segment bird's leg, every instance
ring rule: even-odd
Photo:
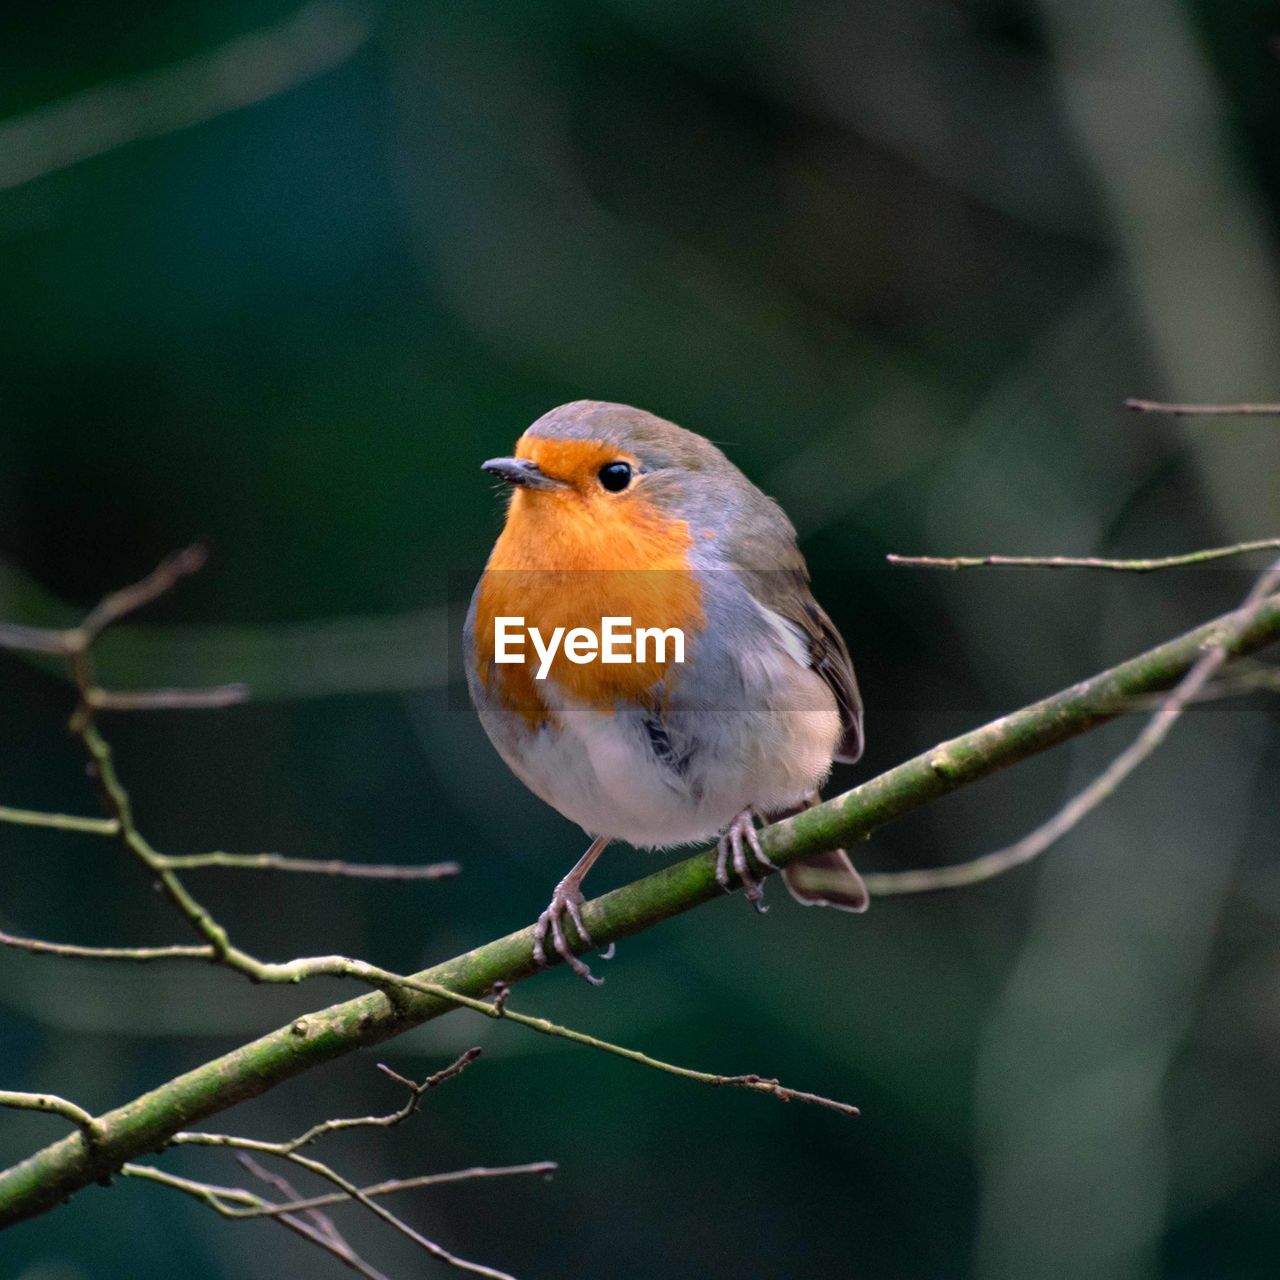
[[[595,946],[580,913],[584,898],[580,883],[609,842],[608,837],[597,837],[578,862],[556,887],[550,903],[540,916],[534,928],[533,941],[533,957],[540,968],[547,968],[546,941],[549,933],[555,951],[578,975],[594,985],[601,985],[604,980],[593,975],[587,965],[574,954],[565,933],[563,920],[566,913],[575,927],[582,942],[589,948]],[[613,952],[611,946],[605,958]]]
[[[776,869],[762,850],[754,823],[754,811],[748,806],[733,818],[717,843],[716,879],[726,893],[733,891],[729,876],[729,859],[749,901],[761,915],[768,909],[763,902],[763,889],[752,874],[744,843],[764,866]]]
[[[772,871],[777,872],[781,870],[764,852],[759,839],[759,835],[754,823],[749,821],[745,833],[746,839],[756,859],[765,867]],[[752,816],[758,816],[766,826],[769,822],[769,818],[753,809]]]

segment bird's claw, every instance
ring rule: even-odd
[[[587,965],[572,951],[564,927],[564,918],[567,914],[583,943],[589,948],[594,947],[594,943],[582,919],[581,906],[585,900],[580,890],[560,884],[556,889],[549,905],[538,918],[533,935],[533,957],[539,968],[547,968],[549,963],[546,951],[548,933],[555,951],[576,974],[593,985],[603,985],[604,979],[595,976]],[[602,958],[610,958],[613,953],[612,943]]]
[[[755,826],[753,812],[748,808],[736,815],[717,842],[716,880],[727,894],[734,889],[729,878],[729,865],[730,861],[748,900],[758,913],[764,914],[768,909],[763,900],[763,890],[760,883],[752,873],[747,855],[747,846],[760,863],[771,870],[778,870],[763,852]]]

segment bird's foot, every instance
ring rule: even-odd
[[[734,817],[717,843],[716,880],[727,894],[734,888],[729,880],[729,866],[731,860],[733,869],[741,883],[748,900],[761,915],[768,909],[763,902],[763,890],[760,883],[752,873],[747,854],[748,847],[760,864],[772,870],[778,869],[763,852],[755,826],[753,811],[749,806]]]
[[[582,941],[589,948],[594,947],[594,943],[582,919],[581,908],[585,900],[583,894],[576,884],[562,881],[556,888],[550,903],[538,918],[533,935],[533,957],[540,968],[546,968],[549,963],[546,950],[548,935],[555,951],[577,975],[596,986],[603,985],[604,979],[595,976],[587,965],[572,950],[565,932],[564,919],[567,914]],[[612,944],[601,956],[607,960],[614,953]]]

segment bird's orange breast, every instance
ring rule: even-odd
[[[585,627],[599,638],[602,617],[625,617],[636,628],[679,628],[685,633],[686,652],[704,624],[701,590],[690,564],[691,535],[687,523],[646,500],[642,489],[619,495],[606,494],[593,484],[595,472],[606,458],[600,446],[586,441],[523,441],[516,452],[533,458],[546,473],[571,481],[554,490],[515,489],[506,522],[489,559],[478,593],[474,628],[475,661],[481,682],[532,725],[550,718],[535,676],[539,660],[526,640],[523,663],[495,663],[495,618],[518,617],[549,639],[555,628]],[[663,662],[651,651],[644,662],[577,664],[559,650],[545,678],[575,699],[607,710],[618,700],[647,702],[670,672],[674,648],[668,644]]]

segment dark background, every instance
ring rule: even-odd
[[[552,405],[581,396],[632,401],[712,437],[794,516],[821,598],[850,642],[868,703],[869,752],[840,788],[1230,607],[1249,586],[1243,568],[1140,578],[887,570],[886,551],[1156,554],[1277,533],[1280,427],[1268,420],[1135,418],[1124,396],[1273,400],[1280,389],[1280,307],[1276,271],[1280,14],[1272,3],[1155,0],[497,3],[8,5],[0,61],[0,615],[56,623],[196,537],[210,544],[210,566],[104,646],[104,672],[118,687],[247,679],[256,698],[238,710],[111,717],[106,724],[144,829],[167,851],[262,850],[373,861],[462,860],[457,880],[397,887],[205,871],[190,880],[247,948],[273,959],[335,950],[414,969],[530,922],[584,840],[508,775],[448,683],[451,597],[482,565],[502,512],[478,466]],[[270,1138],[399,1103],[374,1060],[423,1076],[473,1042],[486,1056],[395,1133],[334,1140],[329,1155],[362,1181],[483,1163],[557,1159],[555,1180],[479,1183],[403,1197],[398,1209],[448,1247],[531,1280],[556,1277],[1201,1278],[1273,1276],[1280,1253],[1280,975],[1276,709],[1265,695],[1194,710],[1159,757],[1042,863],[979,889],[878,903],[864,919],[801,910],[773,885],[766,919],[727,899],[623,944],[597,992],[560,970],[517,991],[517,1005],[695,1068],[759,1072],[860,1104],[861,1120],[697,1085],[461,1014],[303,1078],[211,1124]],[[0,1085],[57,1091],[101,1111],[346,990],[262,990],[200,967],[117,968],[0,954]],[[341,1275],[340,1266],[271,1224],[231,1225],[169,1191],[124,1180],[0,1237],[0,1275],[36,1279]],[[185,941],[181,924],[106,841],[3,827],[1,929],[98,945]],[[1129,721],[1033,762],[877,834],[859,859],[876,870],[955,862],[1012,840],[1048,815],[1133,734]],[[0,664],[0,803],[93,813],[59,680],[10,656]],[[356,1209],[343,1212],[353,1242],[391,1276],[444,1274]],[[14,1161],[62,1132],[57,1120],[0,1112],[0,1157]],[[615,849],[591,877],[596,893],[657,866],[657,856]],[[225,1183],[243,1176],[228,1156],[171,1154],[162,1165]]]

